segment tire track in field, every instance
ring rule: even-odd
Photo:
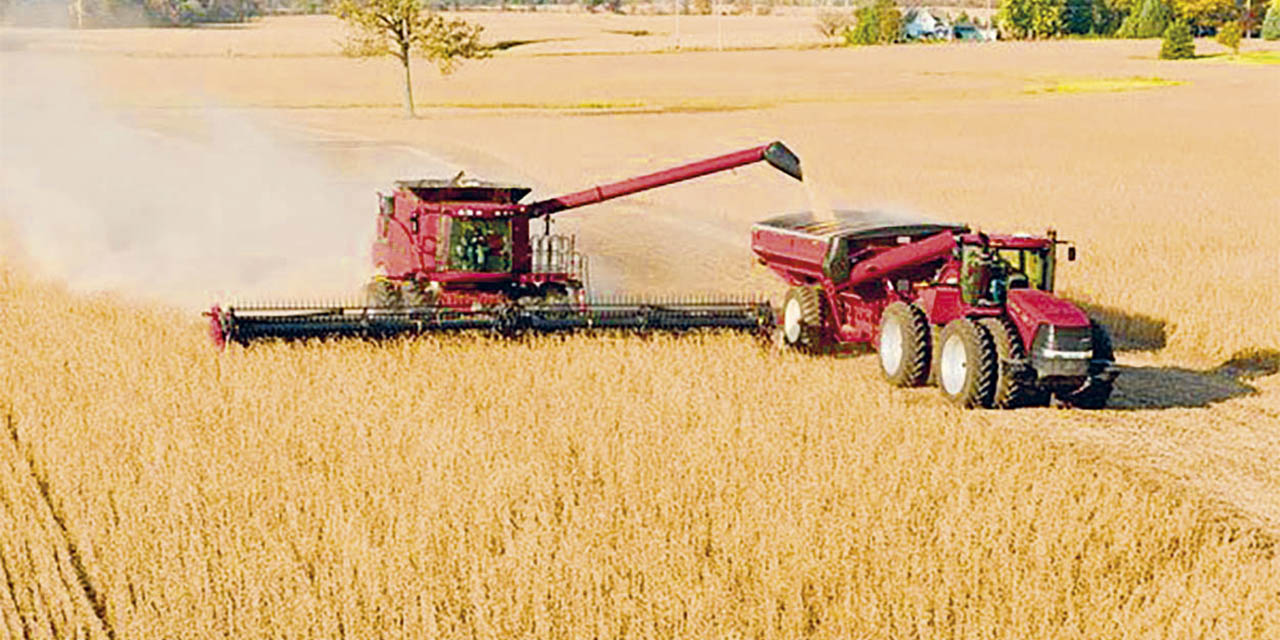
[[[1274,462],[1280,459],[1280,409],[1275,390],[1248,388],[1237,396],[1205,406],[1123,409],[1126,391],[1123,372],[1116,388],[1120,408],[1097,411],[1067,410],[1026,410],[1003,413],[990,412],[988,422],[997,427],[1032,433],[1056,442],[1078,446],[1099,458],[1129,468],[1163,483],[1179,485],[1234,514],[1242,516],[1263,531],[1280,539],[1280,467]],[[1203,373],[1205,385],[1225,384],[1224,376]],[[1168,388],[1165,393],[1176,396],[1180,389]]]
[[[76,577],[78,586],[66,585],[72,589],[78,588],[86,599],[102,630],[108,639],[114,640],[116,636],[108,618],[105,599],[95,585],[84,564],[83,557],[67,527],[65,518],[53,500],[47,479],[38,472],[35,462],[28,449],[23,447],[12,413],[6,412],[5,419],[7,433],[17,459],[25,467],[26,475],[32,482],[48,514],[49,519],[55,524],[60,536],[61,547],[66,553]]]

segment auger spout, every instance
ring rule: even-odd
[[[803,180],[799,159],[780,140],[767,144],[699,161],[653,173],[595,187],[529,204],[526,210],[534,217],[548,215],[569,209],[581,207],[655,188],[762,161],[798,180]]]

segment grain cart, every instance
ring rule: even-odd
[[[759,222],[752,227],[752,249],[761,261],[791,286],[782,309],[779,331],[785,345],[813,353],[841,343],[875,344],[883,376],[894,385],[907,387],[936,382],[947,399],[961,406],[1006,408],[1046,404],[1053,398],[1072,407],[1101,408],[1107,403],[1117,371],[1108,332],[1074,305],[1053,295],[1057,245],[1064,244],[1051,229],[1044,237],[985,234],[960,225],[874,212],[836,211],[831,219],[819,219],[810,213],[786,215]],[[1067,248],[1068,260],[1075,260],[1074,246]]]
[[[678,331],[702,328],[757,330],[772,324],[772,312],[767,302],[738,300],[654,301],[589,300],[587,296],[588,260],[576,249],[574,237],[550,233],[550,217],[560,212],[761,161],[799,180],[802,176],[798,159],[779,141],[658,172],[528,204],[519,202],[532,190],[528,187],[456,178],[399,181],[391,194],[380,195],[372,257],[376,274],[366,291],[366,302],[358,305],[269,305],[214,307],[209,311],[211,337],[220,346],[231,340],[242,344],[260,338],[292,339],[345,336],[375,338],[447,330],[490,330],[508,334],[530,331],[552,332],[585,329],[621,329],[645,331]],[[543,220],[543,233],[531,233],[532,222]]]

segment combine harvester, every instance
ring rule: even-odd
[[[1065,405],[1087,408],[1105,407],[1117,374],[1109,334],[1075,305],[1053,295],[1058,238],[1052,229],[1043,237],[1020,235],[989,235],[958,225],[877,213],[842,211],[823,221],[808,213],[780,216],[753,225],[751,247],[760,260],[790,285],[780,320],[781,341],[791,347],[814,353],[842,343],[874,343],[884,377],[894,385],[908,387],[937,382],[944,396],[959,406],[1006,408],[1047,404],[1054,399]],[[1068,248],[1067,260],[1075,260],[1074,246]]]
[[[244,344],[256,340],[348,337],[381,338],[440,331],[487,330],[505,334],[601,329],[672,331],[707,328],[760,331],[772,326],[773,316],[768,302],[716,301],[652,302],[604,302],[587,299],[588,260],[576,250],[573,237],[550,234],[550,215],[670,184],[763,161],[798,180],[802,179],[799,160],[780,142],[773,143],[570,194],[521,205],[531,188],[460,179],[398,181],[393,194],[381,196],[372,255],[377,274],[368,287],[365,306],[258,305],[213,307],[208,313],[211,337],[219,347],[229,341]],[[531,233],[531,221],[544,219],[543,234]]]

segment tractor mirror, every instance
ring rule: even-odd
[[[1068,246],[1067,257],[1068,261],[1076,261],[1076,246]]]

